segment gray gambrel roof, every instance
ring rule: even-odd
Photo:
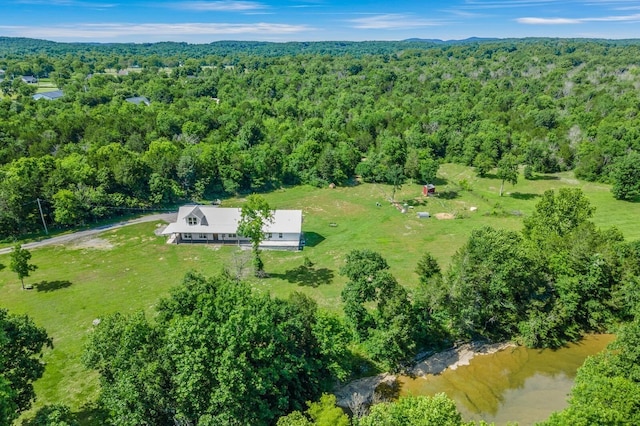
[[[176,222],[169,224],[162,233],[166,235],[177,233],[208,233],[231,234],[237,233],[238,224],[241,219],[241,209],[237,208],[222,208],[214,206],[199,205],[195,206],[191,205],[180,207]],[[273,210],[273,222],[265,224],[263,231],[266,233],[302,233],[302,210]],[[188,220],[189,217],[195,217],[199,219],[197,225],[189,225]]]
[[[38,93],[31,97],[35,100],[43,99],[48,100],[54,100],[62,97],[64,94],[62,90],[58,90],[54,91]]]

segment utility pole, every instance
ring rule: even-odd
[[[40,214],[46,235],[48,235],[48,231],[43,213],[40,200],[41,199],[37,198],[37,201],[39,209]]]

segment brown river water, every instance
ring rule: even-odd
[[[517,422],[521,426],[534,424],[547,418],[552,412],[561,410],[567,406],[567,396],[573,384],[576,372],[587,357],[603,350],[607,344],[614,340],[614,335],[588,335],[579,342],[557,350],[528,349],[524,347],[513,347],[491,354],[477,355],[471,360],[469,365],[460,366],[454,370],[448,369],[440,374],[414,378],[399,375],[400,395],[433,395],[443,392],[455,401],[465,420],[483,420],[504,426],[508,421]]]

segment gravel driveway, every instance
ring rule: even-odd
[[[52,245],[66,244],[66,243],[101,233],[105,231],[119,228],[130,225],[148,222],[160,221],[173,222],[177,220],[177,212],[171,213],[153,214],[130,220],[102,226],[91,229],[53,237],[39,241],[22,244],[22,248],[31,249]],[[12,247],[0,249],[0,254],[6,254],[12,251]]]

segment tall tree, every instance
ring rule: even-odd
[[[423,396],[413,397],[403,397],[394,402],[377,404],[371,407],[370,413],[357,421],[357,426],[392,425],[424,425],[457,426],[464,425],[461,415],[458,411],[454,402],[443,393],[430,397]]]
[[[303,414],[299,411],[295,411],[286,416],[279,419],[276,426],[350,426],[351,423],[349,418],[341,408],[336,406],[336,399],[335,395],[329,394],[323,394],[318,402],[307,401],[308,408]]]
[[[388,168],[386,176],[387,180],[392,186],[392,190],[390,200],[391,202],[395,202],[395,195],[398,190],[401,189],[405,178],[402,165],[393,164]]]
[[[52,341],[47,335],[45,330],[36,326],[28,316],[20,316],[10,315],[6,309],[0,309],[0,416],[0,426],[10,425],[13,419],[17,418],[20,413],[30,408],[32,401],[36,398],[32,383],[43,375],[44,365],[39,358],[44,347],[52,347]]]
[[[561,188],[557,194],[552,190],[545,191],[541,199],[536,205],[532,215],[524,219],[523,235],[528,239],[540,244],[547,242],[552,239],[561,238],[574,230],[592,216],[595,209],[580,188]]]
[[[436,260],[431,253],[425,252],[424,254],[418,262],[415,272],[418,274],[420,284],[425,285],[429,282],[432,277],[437,275],[441,275],[441,269]]]
[[[254,272],[257,277],[262,277],[265,275],[264,270],[264,265],[261,259],[259,245],[264,240],[265,234],[264,227],[273,221],[273,212],[265,198],[257,194],[253,194],[248,197],[246,202],[241,209],[241,219],[237,229],[239,234],[250,239],[252,246],[252,250],[254,257]]]
[[[640,153],[633,151],[620,160],[616,165],[611,175],[613,182],[611,190],[615,198],[621,200],[631,200],[636,197],[640,196]]]
[[[448,291],[443,297],[441,308],[446,309],[453,324],[454,332],[461,332],[470,337],[497,338],[509,338],[516,332],[518,323],[525,318],[530,298],[537,287],[539,279],[534,262],[526,253],[520,235],[512,231],[500,230],[489,227],[484,227],[473,231],[468,241],[452,258],[451,265],[445,277]]]
[[[169,425],[171,413],[175,404],[174,399],[170,391],[170,378],[167,373],[166,358],[161,355],[160,349],[164,341],[162,333],[154,329],[142,313],[126,316],[117,313],[103,319],[91,334],[83,358],[85,365],[100,372],[101,390],[100,401],[106,407],[117,424],[129,426],[140,425]]]
[[[363,342],[369,353],[374,359],[386,363],[389,368],[396,368],[399,363],[411,357],[415,348],[414,329],[415,322],[411,304],[406,291],[387,270],[389,265],[378,253],[368,250],[353,250],[347,256],[346,264],[341,268],[341,274],[347,276],[349,280],[342,292],[345,315],[359,339]],[[376,310],[371,312],[367,307],[371,302],[375,302]]]
[[[10,265],[10,269],[17,274],[20,280],[21,280],[22,288],[25,289],[24,282],[24,278],[29,276],[31,272],[35,271],[37,268],[37,266],[29,263],[31,257],[31,253],[26,249],[22,249],[21,244],[17,244],[13,249],[10,255],[11,261]]]
[[[517,157],[512,154],[507,154],[498,162],[497,177],[501,179],[500,194],[498,195],[503,196],[504,185],[505,181],[515,185],[518,180],[518,162]]]

